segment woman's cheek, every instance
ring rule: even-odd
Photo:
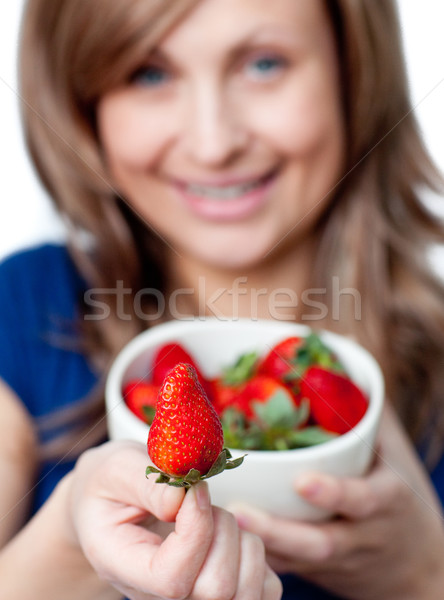
[[[335,102],[328,104],[316,95],[301,97],[291,96],[275,103],[262,106],[256,106],[256,113],[253,118],[257,125],[256,130],[260,138],[265,139],[278,151],[288,158],[305,153],[309,154],[325,137],[336,133],[340,125],[338,112],[334,110]]]
[[[266,139],[269,146],[270,146],[285,159],[290,159],[294,157],[300,157],[306,154],[310,154],[314,148],[318,147],[320,140],[324,139],[326,128],[321,117],[309,107],[302,106],[296,107],[294,105],[287,111],[285,110],[263,111],[263,114],[258,116],[258,122],[261,123],[259,135],[262,139]]]
[[[309,153],[315,149],[322,141],[331,136],[340,137],[343,124],[341,101],[337,72],[333,66],[316,55],[304,62],[289,78],[285,85],[273,97],[263,99],[265,102],[251,103],[252,110],[257,109],[260,113],[253,118],[270,140],[274,140],[275,146],[288,155]]]
[[[99,105],[98,116],[99,135],[109,164],[125,168],[144,169],[155,163],[167,143],[169,133],[165,125],[169,122],[156,114],[131,103],[111,97],[107,98]]]

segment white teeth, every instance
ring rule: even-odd
[[[212,187],[195,184],[189,184],[186,188],[187,192],[195,196],[207,197],[218,200],[232,199],[244,195],[261,184],[260,180],[244,184],[221,187]]]

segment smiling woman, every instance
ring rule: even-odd
[[[38,174],[66,226],[66,245],[38,247],[14,256],[0,266],[0,404],[18,409],[2,413],[5,436],[0,435],[0,473],[15,473],[14,492],[0,495],[0,534],[5,540],[30,521],[0,554],[0,596],[11,598],[117,598],[121,592],[134,599],[232,597],[273,600],[281,595],[280,574],[286,599],[368,598],[427,600],[442,595],[444,547],[440,498],[444,498],[444,371],[444,289],[428,267],[428,247],[444,241],[443,225],[422,201],[422,190],[443,193],[444,184],[423,146],[409,97],[395,1],[389,0],[160,0],[27,0],[20,43],[20,90],[26,142]],[[354,337],[379,359],[389,393],[373,465],[363,477],[341,478],[312,473],[289,483],[310,503],[337,517],[324,523],[310,524],[238,506],[234,515],[211,505],[205,487],[199,486],[184,497],[178,490],[163,493],[139,476],[146,451],[135,445],[110,443],[85,452],[71,470],[82,449],[100,441],[104,421],[102,384],[114,355],[136,334],[162,321],[205,319],[214,309],[224,319],[302,321]],[[13,513],[24,491],[36,487],[28,512]],[[49,536],[52,541],[35,556],[36,541]],[[36,457],[36,476],[31,472],[28,456]],[[272,312],[282,292],[289,299]],[[7,528],[1,515],[16,514]],[[176,531],[165,538],[165,521]]]

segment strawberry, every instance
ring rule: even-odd
[[[308,446],[321,443],[331,439],[337,435],[316,426],[307,426],[309,415],[309,403],[306,399],[296,402],[294,397],[287,388],[272,378],[262,375],[257,375],[245,384],[245,389],[236,401],[229,407],[225,409],[221,417],[223,426],[225,442],[232,448],[238,448],[264,450],[286,450],[293,448]]]
[[[331,368],[332,370],[342,371],[342,367],[334,354],[323,342],[317,333],[311,332],[307,337],[303,338],[293,336],[287,338],[276,344],[259,364],[257,369],[259,373],[267,374],[282,380],[290,387],[296,386],[299,379],[305,370],[312,365],[318,365]]]
[[[197,377],[196,371],[191,364],[179,363],[167,375],[159,392],[154,420],[150,428],[147,445],[149,457],[157,468],[147,467],[147,475],[154,472],[160,475],[157,481],[187,487],[201,479],[210,477],[227,468],[233,468],[239,465],[243,460],[229,461],[230,456],[227,450],[223,449],[223,434],[221,422]]]
[[[230,385],[226,384],[223,377],[219,377],[210,381],[211,389],[211,399],[214,407],[218,415],[221,416],[226,409],[233,406],[236,402],[242,390],[242,385]]]
[[[355,426],[361,419],[367,410],[368,402],[361,390],[345,375],[320,366],[312,366],[307,369],[300,383],[301,396],[309,400],[311,415],[315,422],[325,430],[339,434],[345,433]]]
[[[190,364],[195,369],[199,379],[202,383],[202,376],[198,367],[191,355],[179,343],[171,342],[160,347],[157,351],[153,359],[151,380],[155,384],[160,386],[168,374],[177,364],[182,363]]]
[[[240,355],[234,364],[224,369],[221,377],[218,377],[210,381],[211,390],[209,395],[218,414],[221,416],[225,409],[236,404],[244,388],[245,384],[250,378],[254,376],[258,358],[257,352],[252,352]]]
[[[257,374],[247,381],[239,392],[238,397],[233,401],[233,406],[243,413],[247,419],[254,419],[256,414],[255,407],[258,403],[265,403],[277,393],[287,397],[288,401],[296,407],[296,401],[292,395],[284,385],[273,377],[262,374]]]
[[[160,347],[157,351],[153,360],[151,380],[154,384],[160,386],[168,374],[177,364],[182,363],[189,364],[194,367],[199,381],[204,388],[207,394],[211,397],[211,387],[208,381],[203,375],[194,359],[183,346],[176,342],[171,342]]]
[[[304,339],[299,337],[288,337],[274,346],[259,364],[257,369],[258,373],[272,376],[277,378],[281,378],[286,375],[293,369],[295,361],[297,357],[298,351],[304,342]]]
[[[275,378],[265,374],[254,374],[244,382],[232,385],[227,383],[225,377],[217,378],[211,381],[212,387],[212,400],[216,411],[220,416],[229,408],[233,408],[243,414],[246,418],[252,420],[255,416],[255,410],[254,405],[257,403],[264,403],[269,400],[272,396],[279,392],[288,397],[289,401],[295,406],[299,405],[297,399],[290,392],[283,382]]]
[[[122,392],[123,398],[128,407],[135,415],[146,423],[150,424],[154,415],[159,389],[159,386],[143,380],[131,380],[124,385]]]

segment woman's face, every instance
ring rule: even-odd
[[[139,214],[182,256],[224,268],[239,268],[257,265],[268,256],[307,239],[314,223],[325,208],[330,193],[340,178],[344,149],[343,121],[334,36],[322,0],[204,0],[163,40],[128,84],[105,95],[98,104],[99,133],[114,185]]]

